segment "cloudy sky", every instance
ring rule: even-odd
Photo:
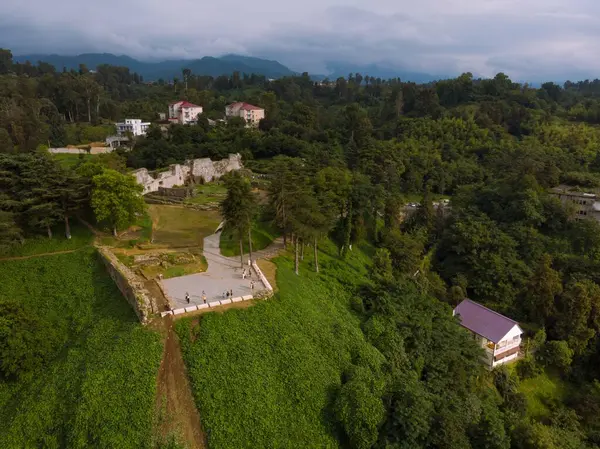
[[[198,58],[202,56],[235,53],[276,59],[295,70],[326,74],[329,60],[358,64],[377,64],[435,74],[452,75],[467,71],[486,77],[503,70],[514,79],[532,81],[543,79],[561,80],[600,77],[600,0],[594,0],[350,0],[307,0],[288,2],[277,0],[166,0],[0,0],[0,47],[10,47],[15,54],[34,53],[76,54],[83,52],[110,52],[145,59]]]

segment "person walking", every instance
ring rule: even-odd
[[[246,272],[245,267],[242,272],[242,278],[245,279],[246,277]]]
[[[250,282],[250,286],[252,291],[254,290],[254,281],[251,280]]]
[[[185,297],[187,303],[189,304],[190,302],[190,296],[188,292],[186,292]]]
[[[203,303],[206,304],[207,298],[205,294],[203,292],[202,297]]]
[[[230,289],[230,297],[233,298],[233,289]]]
[[[229,289],[226,293],[226,298],[229,299],[230,295]]]

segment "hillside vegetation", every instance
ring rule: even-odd
[[[249,309],[229,311],[225,313],[204,315],[198,324],[194,318],[178,321],[177,327],[196,398],[203,420],[203,425],[209,430],[209,444],[211,448],[299,447],[338,447],[333,422],[323,419],[323,415],[330,406],[334,390],[340,386],[343,371],[357,358],[382,357],[365,340],[360,329],[360,322],[349,310],[350,292],[337,282],[329,284],[314,276],[302,278],[298,281],[288,260],[279,258],[277,282],[281,293],[278,299],[262,302]],[[355,269],[364,272],[364,257],[353,261]]]
[[[22,447],[117,448],[150,448],[157,373],[162,353],[162,344],[158,334],[141,326],[131,308],[123,298],[92,248],[69,254],[0,262],[2,281],[0,285],[0,387],[0,447],[9,449]]]

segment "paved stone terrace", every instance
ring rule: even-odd
[[[167,279],[161,281],[174,309],[188,306],[185,297],[186,291],[191,295],[190,304],[203,305],[202,294],[204,290],[208,303],[224,299],[223,293],[229,290],[233,290],[233,297],[252,295],[266,288],[253,271],[252,278],[255,284],[253,292],[250,286],[250,278],[242,279],[242,270],[239,256],[233,257],[222,256],[219,248],[220,232],[204,238],[204,255],[208,264],[207,272]],[[262,258],[261,252],[257,252],[255,258]],[[247,265],[247,255],[243,258]],[[245,265],[247,273],[249,267]],[[270,247],[269,252],[274,250]]]

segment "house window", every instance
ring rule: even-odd
[[[516,341],[520,340],[520,335],[515,336],[513,338],[513,342],[518,342]]]

